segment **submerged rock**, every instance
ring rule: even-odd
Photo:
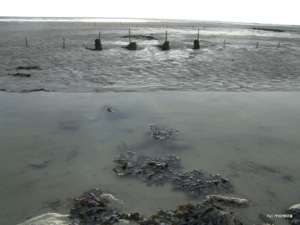
[[[151,140],[164,141],[170,141],[176,137],[178,135],[179,131],[178,129],[172,129],[156,125],[150,124],[150,138]]]
[[[32,163],[29,165],[31,168],[38,169],[42,169],[48,166],[51,162],[52,161],[46,160],[44,161],[36,162]]]
[[[101,111],[103,111],[106,119],[114,120],[119,119],[126,118],[129,116],[127,115],[123,112],[119,110],[116,106],[110,105],[103,105],[105,106],[101,107]]]
[[[218,175],[214,175],[208,174],[202,171],[196,170],[188,172],[182,172],[182,167],[180,163],[180,158],[174,155],[167,156],[166,159],[145,157],[147,156],[140,156],[136,161],[134,158],[135,153],[131,152],[123,153],[113,161],[118,165],[113,170],[120,176],[133,176],[149,185],[156,184],[163,184],[167,182],[172,184],[174,190],[180,190],[186,192],[191,197],[197,197],[219,191],[228,191],[232,189],[232,185],[230,181]]]

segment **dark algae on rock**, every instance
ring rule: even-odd
[[[134,213],[124,214],[118,212],[115,208],[110,206],[110,200],[107,198],[103,198],[103,191],[99,189],[95,189],[90,191],[83,193],[83,195],[78,198],[74,200],[74,207],[70,210],[70,214],[69,218],[76,221],[72,225],[78,224],[83,225],[92,225],[107,224],[105,225],[113,224],[121,220],[134,221],[141,221],[144,219],[138,213]]]
[[[186,204],[178,206],[178,208],[174,210],[161,210],[147,219],[146,219],[138,213],[121,213],[116,209],[110,206],[110,202],[112,198],[103,198],[103,192],[99,189],[95,189],[85,193],[74,201],[74,207],[71,209],[69,218],[73,221],[72,225],[93,225],[104,224],[108,225],[123,222],[123,224],[157,225],[186,225],[190,224],[221,225],[241,225],[243,224],[233,213],[226,210],[223,207],[215,205],[215,200],[219,201],[223,199],[225,203],[235,201],[246,201],[248,200],[220,196],[208,198],[200,204]]]
[[[119,157],[113,161],[118,165],[113,169],[118,175],[123,177],[126,176],[133,176],[144,182],[145,182],[149,185],[156,184],[163,184],[171,178],[173,174],[173,170],[180,169],[181,167],[180,162],[180,158],[173,155],[169,155],[166,159],[156,158],[152,158],[144,156],[138,157],[136,161],[134,158],[135,153],[130,151],[126,153],[121,153]]]
[[[161,224],[170,225],[184,225],[182,224],[191,225],[197,225],[201,224],[210,225],[210,224],[215,225],[242,225],[243,223],[236,218],[232,213],[227,211],[220,207],[216,207],[210,204],[203,203],[201,204],[195,204],[197,205],[188,204],[179,206],[176,210],[169,211],[165,210],[161,210],[156,214],[150,217],[145,224],[150,225],[157,225]]]
[[[158,158],[152,158],[144,156],[140,156],[135,161],[134,157],[135,153],[131,152],[123,153],[113,161],[118,165],[113,169],[120,177],[130,176],[135,177],[140,180],[147,183],[148,185],[157,184],[163,184],[167,182],[172,184],[174,190],[180,190],[186,192],[191,197],[197,197],[216,192],[231,191],[232,185],[229,180],[218,175],[212,175],[199,170],[195,170],[187,172],[183,172],[179,157],[172,155],[167,156],[166,159]]]
[[[190,171],[182,173],[176,173],[172,180],[173,187],[177,190],[181,190],[185,192],[191,197],[197,197],[203,195],[220,191],[228,191],[232,189],[232,185],[230,181],[227,179],[222,177],[218,174],[216,175],[212,175],[200,170],[192,170],[194,171]]]

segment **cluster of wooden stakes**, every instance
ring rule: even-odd
[[[88,48],[87,49],[91,50],[100,51],[102,50],[101,37],[101,32],[99,32],[99,38],[97,39],[95,39],[95,47],[94,49]],[[137,43],[131,41],[131,32],[129,27],[129,43],[125,48],[129,50],[137,50]],[[158,47],[160,47],[163,51],[168,50],[170,50],[170,46],[169,42],[167,38],[168,34],[166,30],[165,39],[163,45],[159,45]],[[199,28],[198,31],[197,38],[198,39],[194,40],[194,44],[193,49],[200,49],[199,34]],[[25,44],[27,48],[28,46],[28,44],[26,36],[25,38]],[[63,38],[63,48],[65,48],[65,38]],[[224,40],[223,48],[224,47],[225,49],[226,44],[226,40]],[[280,42],[278,42],[277,48],[281,47],[280,46]],[[256,48],[258,48],[259,42],[256,43]]]
[[[129,43],[125,48],[129,50],[137,50],[137,43],[131,41],[131,32],[129,28]],[[168,34],[166,30],[165,39],[163,45],[159,46],[163,51],[168,50],[170,49],[170,45],[168,40],[167,38]],[[99,38],[97,39],[95,39],[95,49],[92,50],[98,50],[98,51],[102,50],[101,37],[101,33],[99,33]],[[197,38],[198,39],[194,40],[194,45],[193,49],[200,49],[199,34],[199,30],[198,28],[198,33]]]

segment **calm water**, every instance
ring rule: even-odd
[[[233,180],[234,192],[227,195],[250,199],[250,207],[234,210],[246,223],[252,224],[258,221],[258,213],[272,214],[281,213],[290,206],[300,202],[299,187],[300,126],[299,122],[300,108],[298,92],[262,92],[244,93],[222,92],[175,92],[93,93],[78,94],[74,93],[33,93],[25,94],[0,92],[0,141],[1,145],[0,170],[0,223],[9,225],[19,223],[30,217],[39,215],[46,212],[68,213],[72,203],[71,199],[78,196],[84,191],[97,187],[116,196],[124,202],[123,210],[129,212],[138,211],[147,217],[161,209],[170,209],[187,202],[196,203],[204,199],[189,199],[185,193],[171,191],[171,186],[149,187],[136,180],[117,177],[113,170],[114,165],[113,160],[122,152],[133,150],[139,155],[163,157],[172,153],[180,156],[185,170],[201,169],[213,174],[219,174]],[[178,136],[169,145],[149,140],[149,124],[156,124],[179,130]],[[108,113],[106,109],[109,104],[118,110],[115,114]],[[51,208],[48,203],[55,201],[59,198],[61,203]],[[284,220],[277,220],[278,224],[286,224]]]

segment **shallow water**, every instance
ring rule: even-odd
[[[281,214],[290,206],[300,202],[298,189],[300,176],[299,167],[300,126],[298,122],[300,109],[298,92],[254,92],[250,93],[218,92],[175,92],[93,93],[30,93],[26,94],[0,92],[0,139],[1,147],[0,170],[0,223],[9,225],[21,222],[27,218],[47,212],[68,213],[72,203],[71,199],[90,189],[98,187],[124,201],[123,211],[128,212],[138,211],[147,217],[161,209],[175,209],[178,205],[188,202],[194,203],[201,202],[204,198],[190,199],[185,193],[172,191],[171,186],[149,186],[137,180],[117,177],[113,170],[114,165],[113,160],[122,152],[133,150],[138,155],[164,157],[172,153],[180,156],[185,170],[199,169],[226,177],[232,181],[235,190],[227,196],[243,197],[250,200],[250,207],[241,209],[233,209],[248,225],[258,222],[258,213],[273,214]],[[149,124],[157,124],[173,129],[179,129],[179,133],[172,143],[165,144],[149,140]],[[116,114],[109,113],[106,109],[109,105],[118,110]],[[277,219],[278,224],[288,224],[282,219]],[[60,199],[59,205],[51,205],[56,199]]]
[[[300,69],[299,61],[300,55],[300,29],[296,26],[288,26],[278,27],[285,32],[277,32],[251,29],[259,25],[204,23],[159,23],[155,22],[125,23],[51,22],[0,22],[0,90],[16,92],[27,92],[39,90],[66,92],[90,92],[123,91],[184,90],[207,91],[299,91],[300,81],[299,73]],[[140,35],[153,36],[154,40],[138,39],[134,37],[130,40],[137,42],[138,51],[129,51],[123,48],[128,44],[128,38],[122,38],[128,34],[129,27],[132,35]],[[103,51],[91,51],[86,48],[94,48],[94,41],[97,37],[100,31]],[[163,44],[167,30],[171,51],[162,51],[156,46]],[[197,37],[199,28],[201,50],[192,50],[193,42]],[[16,69],[21,66],[39,66],[40,69],[28,70]],[[12,76],[18,73],[29,73],[32,77],[24,77]],[[27,38],[28,48],[25,47],[25,37]],[[63,48],[63,38],[65,38],[65,48]]]

